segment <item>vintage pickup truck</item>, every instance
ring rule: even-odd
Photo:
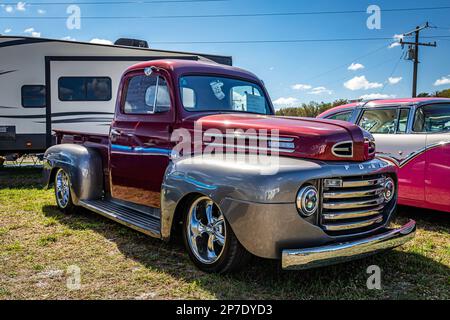
[[[413,220],[396,229],[387,228],[397,206],[397,177],[394,165],[374,157],[375,147],[371,135],[355,125],[341,121],[277,117],[263,83],[253,74],[242,69],[205,62],[174,60],[158,60],[135,65],[126,70],[120,84],[115,113],[108,136],[77,132],[56,132],[57,144],[45,152],[45,177],[48,185],[54,184],[57,207],[70,214],[78,207],[86,208],[153,237],[168,241],[176,232],[181,234],[188,252],[194,264],[204,271],[223,273],[238,270],[254,255],[265,258],[280,259],[284,269],[304,269],[346,261],[398,246],[413,238],[416,226]]]

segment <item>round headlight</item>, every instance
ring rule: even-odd
[[[393,197],[395,193],[395,184],[392,178],[387,178],[384,185],[384,197],[386,201],[390,201]]]
[[[319,199],[318,191],[314,186],[309,185],[300,189],[297,195],[297,201],[296,199],[297,208],[302,215],[308,217],[315,213],[318,207]]]

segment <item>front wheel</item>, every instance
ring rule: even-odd
[[[227,273],[239,270],[245,266],[251,258],[251,254],[240,244],[227,221],[225,219],[219,208],[209,197],[203,196],[198,196],[191,204],[184,217],[183,234],[184,242],[191,259],[198,268],[205,272],[218,273]]]
[[[56,202],[59,209],[64,212],[70,214],[74,213],[76,211],[76,207],[73,203],[70,189],[70,178],[68,174],[62,169],[58,169],[58,170],[55,176],[54,186]]]

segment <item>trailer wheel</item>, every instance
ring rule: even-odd
[[[64,170],[60,168],[57,172],[55,176],[54,186],[56,202],[59,209],[65,213],[70,214],[74,213],[76,211],[76,207],[73,203],[70,188],[70,178],[68,174]]]
[[[183,234],[183,239],[191,259],[196,266],[203,271],[213,273],[228,273],[240,270],[247,264],[252,255],[240,244],[232,230],[219,208],[209,197],[203,196],[199,196],[193,200],[189,208],[185,213],[184,217]]]

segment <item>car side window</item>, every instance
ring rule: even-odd
[[[362,116],[359,121],[358,125],[364,129],[372,133],[378,133],[391,134],[395,133],[397,122],[397,111],[396,107],[391,109],[368,109],[363,112]]]
[[[430,132],[428,133],[446,132],[450,131],[450,104],[431,104],[418,108],[415,114],[414,120],[413,131],[416,132]]]
[[[397,130],[397,133],[406,133],[407,129],[408,120],[410,111],[409,109],[400,109],[399,114],[399,118]]]
[[[353,112],[352,110],[350,111],[340,112],[332,115],[326,118],[329,119],[336,120],[340,120],[349,122]]]
[[[133,77],[129,80],[125,99],[124,112],[127,114],[150,114],[166,112],[170,110],[170,97],[169,90],[167,83],[163,77],[156,75],[147,76],[143,75]]]

